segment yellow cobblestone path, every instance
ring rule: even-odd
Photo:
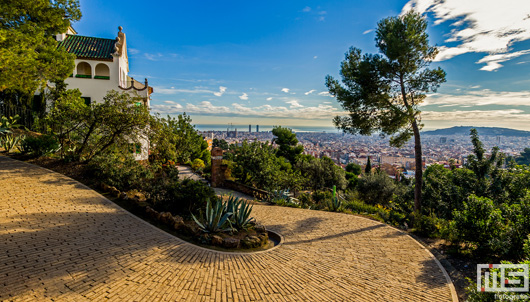
[[[454,301],[454,289],[430,253],[407,235],[383,224],[351,215],[271,206],[254,205],[254,213],[258,221],[284,236],[284,245],[269,251],[252,254],[228,254],[198,248],[151,226],[120,208],[96,192],[69,178],[42,168],[0,156],[0,301],[285,301]]]

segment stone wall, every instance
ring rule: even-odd
[[[269,195],[270,193],[266,191],[262,190],[242,184],[229,180],[225,180],[223,184],[223,187],[234,190],[235,191],[241,192],[250,196],[252,196],[260,200],[266,199]]]

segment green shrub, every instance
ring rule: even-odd
[[[24,153],[26,153],[32,156],[37,157],[44,156],[55,152],[59,150],[60,146],[58,141],[56,137],[52,135],[43,135],[35,137],[29,136],[24,139],[21,144]]]
[[[191,167],[194,171],[198,171],[203,169],[205,168],[205,164],[203,160],[198,158],[197,158],[195,159],[194,159],[191,165]]]
[[[524,240],[522,252],[523,256],[524,259],[529,260],[530,260],[530,234],[526,237],[528,238]]]
[[[298,196],[298,200],[299,202],[301,207],[310,209],[314,207],[314,202],[311,196],[311,194],[307,193],[302,193]]]
[[[106,184],[113,186],[122,191],[127,191],[132,189],[143,190],[147,182],[148,181],[154,178],[153,172],[147,167],[134,160],[131,154],[121,154],[114,152],[95,157],[89,166],[97,179]]]
[[[282,206],[295,207],[300,207],[300,203],[296,198],[292,197],[292,194],[288,191],[290,190],[272,190],[269,195],[266,201]]]
[[[378,204],[384,205],[388,205],[393,198],[394,194],[398,193],[398,187],[394,180],[389,177],[384,171],[379,172],[366,174],[358,181],[357,188],[360,197],[365,203],[373,205]]]
[[[316,191],[312,193],[312,198],[314,202],[314,209],[321,210],[326,208],[332,200],[332,192],[326,191]]]
[[[195,181],[190,179],[186,179],[181,182],[158,182],[152,185],[149,190],[149,195],[154,204],[154,207],[159,211],[168,211],[175,215],[190,215],[190,213],[197,213],[201,210],[205,209],[208,200],[215,201],[217,198],[213,189],[207,185],[199,181]]]
[[[476,252],[480,255],[501,255],[505,254],[510,246],[504,226],[504,220],[501,210],[495,206],[492,200],[484,197],[478,197],[472,194],[463,205],[463,211],[454,211],[454,232],[457,240],[474,245]]]
[[[429,237],[435,237],[439,235],[440,219],[433,217],[425,215],[417,215],[413,214],[413,222],[414,232],[422,236]]]

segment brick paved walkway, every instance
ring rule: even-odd
[[[269,206],[254,206],[254,214],[258,220],[285,237],[285,243],[276,249],[256,254],[238,255],[214,252],[193,246],[161,231],[134,217],[90,189],[66,177],[35,166],[12,160],[0,156],[0,301],[61,301],[181,301],[452,301],[452,291],[441,270],[430,254],[411,238],[385,225],[351,215]]]

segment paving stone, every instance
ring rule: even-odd
[[[284,236],[283,246],[265,252],[250,254],[229,254],[206,250],[185,242],[151,226],[128,213],[96,192],[69,178],[39,167],[0,156],[0,301],[178,301],[448,301],[453,301],[454,291],[431,254],[406,234],[380,223],[352,215],[272,206],[254,205],[253,214],[260,223]]]

